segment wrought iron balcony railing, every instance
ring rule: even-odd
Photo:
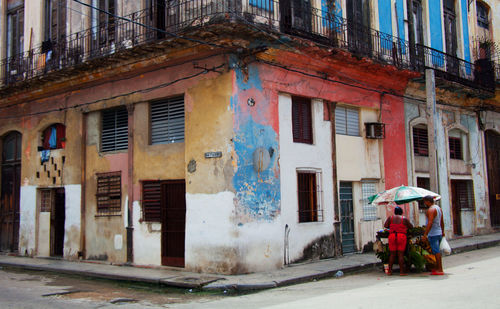
[[[474,87],[492,90],[495,86],[494,70],[492,80],[489,66],[471,63],[459,58],[422,45],[412,45],[407,41],[366,27],[356,22],[344,19],[332,13],[305,5],[303,1],[293,1],[280,3],[275,0],[183,0],[174,2],[166,2],[166,6],[136,12],[125,17],[126,19],[112,19],[112,23],[106,23],[68,36],[63,40],[56,42],[46,42],[26,52],[0,62],[0,79],[4,87],[17,82],[43,76],[51,72],[73,68],[96,59],[106,57],[142,45],[160,41],[190,29],[199,28],[213,24],[230,22],[250,25],[254,29],[295,35],[323,43],[333,47],[347,50],[360,56],[367,57],[401,68],[422,72],[426,68],[434,68],[438,76]]]

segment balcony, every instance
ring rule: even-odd
[[[37,78],[50,76],[59,77],[74,68],[90,64],[123,54],[128,50],[144,48],[165,41],[195,30],[205,30],[214,25],[228,24],[233,26],[236,24],[255,31],[260,31],[298,36],[335,48],[346,50],[357,56],[371,58],[383,64],[393,65],[398,68],[421,72],[428,68],[434,69],[437,77],[490,92],[495,88],[495,74],[487,71],[494,68],[478,64],[474,64],[423,45],[410,45],[408,41],[365,27],[360,24],[312,7],[305,7],[304,2],[291,1],[286,5],[274,0],[183,0],[168,4],[161,12],[145,10],[128,15],[123,19],[114,19],[110,22],[68,36],[59,42],[45,42],[29,51],[0,62],[0,88],[5,88],[12,85]],[[225,27],[226,31],[235,31],[233,27]],[[293,7],[298,3],[301,7]]]

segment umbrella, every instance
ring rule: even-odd
[[[393,202],[397,204],[403,204],[419,200],[426,196],[432,196],[436,200],[440,200],[441,196],[431,191],[422,188],[409,186],[399,186],[379,193],[369,197],[368,200],[370,204],[380,205],[384,205]]]

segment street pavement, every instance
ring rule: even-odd
[[[209,290],[235,290],[239,291],[252,290],[259,290],[284,286],[325,278],[338,276],[347,273],[351,273],[380,267],[380,263],[373,252],[361,254],[353,254],[340,257],[289,265],[275,271],[249,274],[233,275],[202,274],[184,271],[180,269],[167,267],[145,267],[118,265],[88,261],[70,261],[58,259],[19,257],[17,256],[0,255],[0,266],[17,268],[29,270],[39,270],[98,278],[157,284],[164,286]],[[449,241],[453,253],[463,252],[500,245],[500,233],[489,234],[471,237],[466,237]]]

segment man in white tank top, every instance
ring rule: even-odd
[[[442,256],[439,248],[441,240],[445,235],[444,228],[444,224],[442,211],[440,207],[434,204],[434,198],[431,196],[427,196],[422,199],[424,203],[428,208],[426,212],[427,223],[424,235],[424,238],[427,238],[430,244],[432,251],[436,258],[437,265],[436,269],[432,270],[431,275],[444,275],[442,264]]]

